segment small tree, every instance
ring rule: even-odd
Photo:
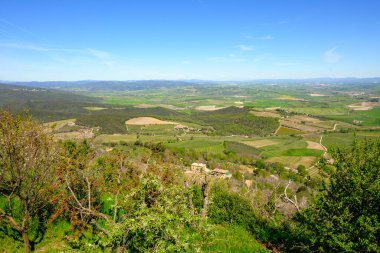
[[[374,142],[366,141],[364,142],[355,142],[353,146],[350,150],[334,150],[332,153],[336,170],[331,176],[330,183],[320,194],[315,204],[302,215],[302,221],[306,226],[306,230],[309,234],[311,249],[320,252],[379,252],[380,248],[379,244],[380,240],[380,168],[380,142]]]
[[[307,176],[308,173],[305,166],[303,165],[299,165],[297,168],[298,174],[304,177]]]
[[[53,185],[54,179],[54,167],[56,163],[57,155],[51,138],[41,126],[32,120],[30,115],[26,114],[14,116],[7,112],[0,112],[0,188],[1,198],[4,200],[0,206],[0,222],[8,226],[23,238],[25,251],[30,253],[31,247],[30,239],[28,234],[34,221],[46,218],[46,211],[49,205],[50,191],[49,187]]]

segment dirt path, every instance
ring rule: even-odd
[[[276,130],[274,134],[277,135],[278,132],[281,127],[281,124],[279,124],[279,126]]]
[[[324,135],[321,135],[319,143],[320,143],[320,144],[323,148],[325,152],[324,151],[323,157],[326,158],[327,150],[327,148],[322,144],[323,136]]]

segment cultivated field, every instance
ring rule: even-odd
[[[314,97],[324,97],[329,95],[326,95],[318,93],[310,93],[309,96]]]
[[[295,169],[300,165],[304,165],[306,167],[310,167],[315,163],[316,159],[316,157],[312,156],[280,156],[276,157],[273,157],[266,160],[267,162],[276,163],[281,163],[290,168]]]
[[[148,117],[136,117],[138,118],[133,118],[126,121],[126,125],[176,125],[179,123],[169,121],[165,121],[157,119],[158,118]]]
[[[203,111],[212,111],[219,110],[224,108],[226,107],[216,107],[215,105],[211,105],[209,106],[199,106],[195,107],[196,110]]]
[[[325,150],[321,144],[316,142],[310,141],[306,141],[307,143],[307,148],[309,149],[324,150]]]
[[[323,155],[324,149],[318,142],[323,135],[322,144],[328,148],[336,146],[348,147],[355,138],[380,138],[380,110],[379,105],[380,89],[375,85],[366,87],[364,92],[361,86],[333,84],[329,85],[309,84],[296,85],[228,84],[206,84],[202,85],[184,84],[165,87],[137,88],[102,91],[79,89],[75,89],[70,93],[56,95],[45,92],[28,92],[18,91],[17,99],[24,98],[33,116],[43,122],[50,122],[45,124],[55,135],[57,139],[73,139],[94,138],[96,145],[126,143],[133,145],[136,141],[147,143],[161,143],[174,152],[181,150],[190,150],[203,155],[210,154],[221,156],[235,155],[253,158],[259,157],[267,162],[279,162],[293,168],[301,164],[309,167]],[[15,91],[2,90],[0,103],[6,104],[12,101]],[[54,104],[49,97],[55,97]],[[61,103],[63,97],[68,100]]]
[[[244,141],[243,143],[250,146],[257,148],[258,148],[274,145],[278,144],[278,142],[272,140],[264,139],[263,140],[251,141]]]

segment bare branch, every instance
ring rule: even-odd
[[[19,232],[22,232],[23,229],[22,228],[10,215],[6,214],[6,212],[2,209],[0,207],[0,217],[4,217],[6,218],[6,222],[12,226],[13,228]]]
[[[87,176],[84,176],[85,179],[87,183],[88,189],[88,208],[91,209],[91,185],[89,181]]]
[[[292,204],[296,207],[297,211],[300,211],[299,205],[298,204],[296,195],[294,196],[294,200],[290,199],[287,194],[287,190],[291,182],[291,180],[289,180],[287,185],[284,190],[284,196],[285,200]]]
[[[83,213],[86,214],[102,218],[108,221],[110,218],[106,215],[102,213],[98,212],[94,210],[92,210],[83,206],[77,198],[75,194],[70,186],[66,175],[66,180],[67,186],[72,195],[79,207],[80,208],[76,208],[79,210]]]
[[[71,188],[69,184],[69,182],[67,178],[67,177],[66,175],[66,180],[67,186],[72,195],[77,203],[82,209],[84,208],[77,198],[75,194]]]

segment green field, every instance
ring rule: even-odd
[[[312,84],[266,85],[250,83],[240,84],[234,83],[205,84],[153,82],[131,82],[126,89],[121,82],[110,83],[109,90],[99,84],[67,88],[63,91],[17,90],[14,86],[0,85],[0,105],[6,107],[11,106],[15,112],[27,107],[35,118],[43,122],[55,122],[59,127],[56,132],[65,132],[96,128],[94,140],[97,145],[108,143],[134,143],[138,141],[145,143],[161,143],[174,152],[181,150],[191,150],[199,154],[205,153],[226,157],[233,156],[281,162],[288,165],[304,162],[309,165],[311,161],[321,156],[324,151],[307,148],[306,141],[318,142],[323,134],[323,144],[329,148],[336,146],[346,147],[352,143],[355,130],[357,139],[370,138],[380,138],[380,133],[372,130],[380,128],[380,108],[363,111],[348,111],[348,105],[356,104],[371,100],[371,97],[380,95],[380,91],[376,85],[366,85],[366,89],[362,96],[352,96],[351,93],[362,92],[362,86],[355,84],[333,84],[322,88]],[[176,122],[191,129],[174,129],[175,125],[125,125],[126,120],[137,117],[153,117],[158,119]],[[253,147],[246,144],[247,141],[260,141],[271,140],[278,144],[267,146]],[[279,126],[282,119],[295,123],[294,127]],[[219,110],[203,111],[198,110],[199,106],[209,106],[209,108],[224,108]],[[66,119],[75,119],[76,126],[65,126]],[[273,112],[276,117],[266,116],[265,112]],[[311,93],[328,95],[323,97],[317,96],[310,96]],[[351,124],[355,121],[362,121],[361,126]],[[253,116],[252,110],[259,112],[261,116]],[[336,131],[332,132],[334,124],[337,124]]]

